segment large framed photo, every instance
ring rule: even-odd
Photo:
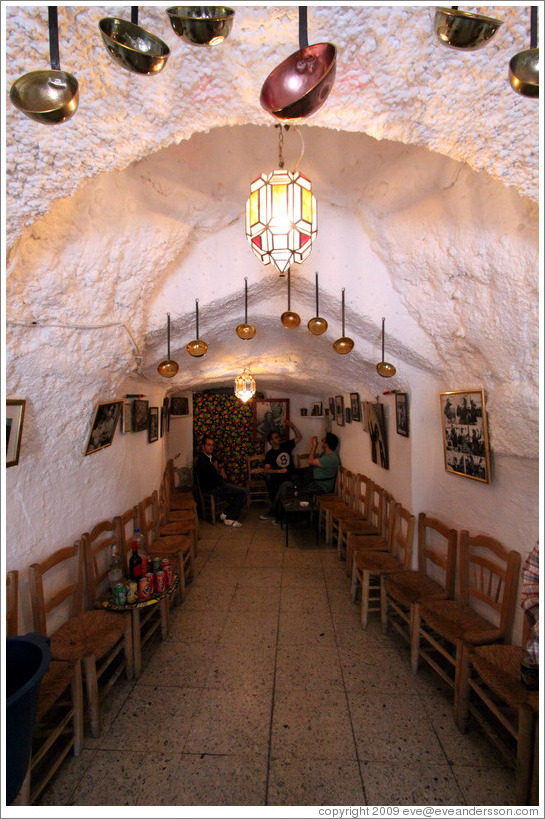
[[[132,431],[135,432],[147,430],[148,426],[148,415],[149,401],[142,399],[136,399],[133,401],[132,416]]]
[[[351,416],[353,421],[361,421],[361,407],[359,393],[350,393],[351,411]]]
[[[253,404],[253,429],[254,441],[266,441],[269,433],[273,431],[277,431],[283,440],[288,438],[289,434],[289,429],[286,424],[289,419],[289,399],[254,399]]]
[[[440,393],[440,398],[445,464],[445,471],[486,483],[490,482],[490,464],[488,436],[484,389],[450,391]]]
[[[188,398],[183,396],[172,396],[170,399],[170,416],[185,416],[189,415],[189,405]]]
[[[400,393],[395,393],[396,423],[396,429],[397,433],[406,437],[409,437],[409,418],[408,397],[407,393]]]
[[[345,420],[344,403],[344,399],[342,395],[336,395],[335,398],[335,403],[336,421],[339,426],[344,426]]]
[[[90,431],[84,452],[85,457],[86,456],[111,445],[123,405],[123,401],[115,401],[111,402],[101,402],[96,405]]]
[[[6,467],[18,465],[25,407],[25,400],[13,399],[6,399]]]
[[[159,410],[158,407],[150,407],[148,411],[148,442],[150,443],[154,442],[158,440],[159,414]]]
[[[389,469],[389,457],[387,443],[385,421],[383,404],[367,402],[369,430],[371,441],[371,455],[373,463],[381,466],[385,469]]]

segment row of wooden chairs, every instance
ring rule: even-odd
[[[420,513],[417,519],[388,493],[365,476],[353,473],[340,467],[335,495],[317,497],[321,524],[328,542],[336,545],[339,558],[345,558],[347,571],[351,578],[350,593],[354,603],[361,594],[361,624],[366,629],[370,612],[379,612],[383,631],[393,628],[409,643],[412,670],[416,675],[420,661],[425,660],[452,688],[454,693],[453,716],[460,730],[466,732],[470,715],[498,746],[506,759],[514,763],[517,804],[537,804],[538,774],[538,694],[525,689],[520,680],[520,661],[524,653],[523,647],[510,645],[520,567],[520,553],[506,548],[494,538],[457,531],[436,518]],[[415,528],[417,532],[417,568],[412,568]],[[515,740],[514,747],[504,739],[506,734]]]
[[[96,737],[100,732],[100,703],[124,671],[128,681],[140,675],[142,664],[142,646],[160,627],[163,640],[168,635],[170,606],[184,599],[186,583],[192,578],[198,534],[196,507],[192,494],[174,491],[172,462],[168,462],[164,472],[160,488],[120,515],[100,522],[73,544],[58,550],[44,560],[29,567],[29,592],[34,632],[49,636],[52,662],[41,683],[32,753],[26,778],[15,804],[30,805],[34,803],[71,749],[76,757],[81,751],[84,733],[84,709],[83,686],[86,692],[87,716],[91,736]],[[127,576],[133,530],[139,527],[144,537],[146,555],[169,557],[174,563],[177,579],[176,593],[164,595],[143,607],[132,607],[130,611],[106,609],[102,602],[109,584],[108,573],[111,551],[114,546],[122,557]],[[19,572],[7,572],[7,632],[10,637],[18,634]]]

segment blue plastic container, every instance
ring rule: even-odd
[[[23,637],[6,638],[6,800],[8,805],[12,804],[22,785],[26,775],[30,758],[40,685],[42,679],[49,667],[51,657],[48,638],[38,634],[30,633]]]

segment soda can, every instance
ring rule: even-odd
[[[161,571],[157,572],[155,576],[155,591],[158,593],[163,593],[166,588],[166,577],[165,573],[162,569]]]
[[[114,586],[113,592],[114,594],[114,601],[116,605],[121,606],[126,606],[126,591],[124,583],[119,583]]]
[[[145,600],[150,598],[151,594],[151,589],[149,577],[150,576],[146,575],[140,578],[138,582],[138,592],[140,600]]]
[[[153,572],[156,573],[162,570],[162,559],[159,557],[154,557],[153,560]]]
[[[155,590],[155,586],[154,575],[152,572],[148,572],[145,576],[149,579],[150,585],[150,593],[153,594]]]
[[[138,599],[138,583],[135,581],[129,581],[126,585],[126,600],[127,604],[135,603]]]
[[[172,565],[169,559],[167,558],[163,558],[162,561],[162,570],[164,570],[166,566]]]
[[[539,690],[539,665],[530,656],[525,656],[521,662],[521,680],[524,686],[531,691]]]
[[[167,588],[171,588],[173,586],[174,578],[174,573],[173,568],[170,564],[164,567],[164,571]]]

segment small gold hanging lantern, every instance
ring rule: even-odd
[[[235,385],[234,394],[244,403],[250,400],[254,395],[256,391],[256,384],[252,375],[248,369],[245,368],[235,379]]]

